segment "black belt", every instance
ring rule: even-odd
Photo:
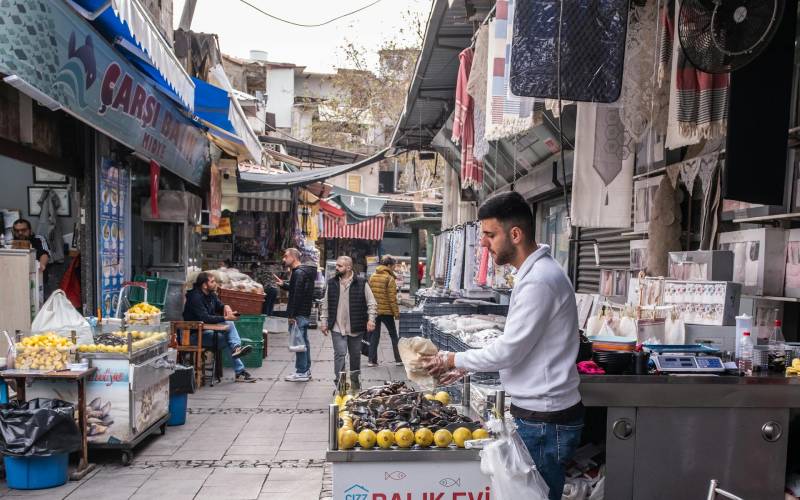
[[[511,404],[510,412],[513,417],[517,418],[545,423],[558,424],[569,424],[583,418],[585,413],[585,408],[581,402],[578,403],[566,409],[552,412],[533,411],[524,409]]]

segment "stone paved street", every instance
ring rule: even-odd
[[[168,427],[166,435],[151,437],[137,449],[133,463],[128,468],[119,464],[119,455],[112,453],[90,453],[90,459],[98,465],[97,470],[80,482],[70,482],[59,488],[34,491],[9,490],[3,485],[0,495],[4,498],[22,497],[27,498],[83,500],[162,499],[226,499],[315,500],[331,498],[330,474],[324,460],[327,443],[327,408],[333,397],[334,384],[332,343],[317,331],[311,331],[313,381],[306,383],[285,382],[283,377],[294,371],[294,355],[287,351],[287,334],[270,334],[269,351],[263,367],[249,370],[258,380],[255,384],[234,383],[231,369],[225,369],[225,378],[221,384],[203,388],[189,398],[190,411],[185,426]],[[364,385],[373,385],[389,379],[405,378],[403,367],[394,367],[389,339],[384,329],[378,367],[364,370]],[[366,358],[362,358],[362,365],[366,368]]]

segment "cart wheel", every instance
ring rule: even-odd
[[[167,424],[165,423],[160,426],[160,433],[161,435],[165,435],[167,426]]]
[[[128,450],[124,450],[121,454],[121,464],[125,466],[126,466],[130,465],[133,459],[133,452]]]

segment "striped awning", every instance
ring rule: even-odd
[[[375,216],[356,224],[347,224],[345,218],[336,216],[322,210],[323,220],[323,228],[320,237],[330,239],[339,238],[373,240],[381,240],[383,237],[385,222],[383,215]]]
[[[289,212],[291,206],[291,202],[286,200],[239,197],[238,202],[238,210],[241,211],[268,212]]]

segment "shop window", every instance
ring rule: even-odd
[[[362,176],[358,174],[347,174],[347,189],[354,192],[362,192]]]
[[[552,256],[561,264],[562,268],[567,269],[569,257],[569,247],[570,229],[567,223],[567,213],[565,205],[563,201],[545,202],[539,205],[538,236],[538,242],[549,245],[551,249]]]

